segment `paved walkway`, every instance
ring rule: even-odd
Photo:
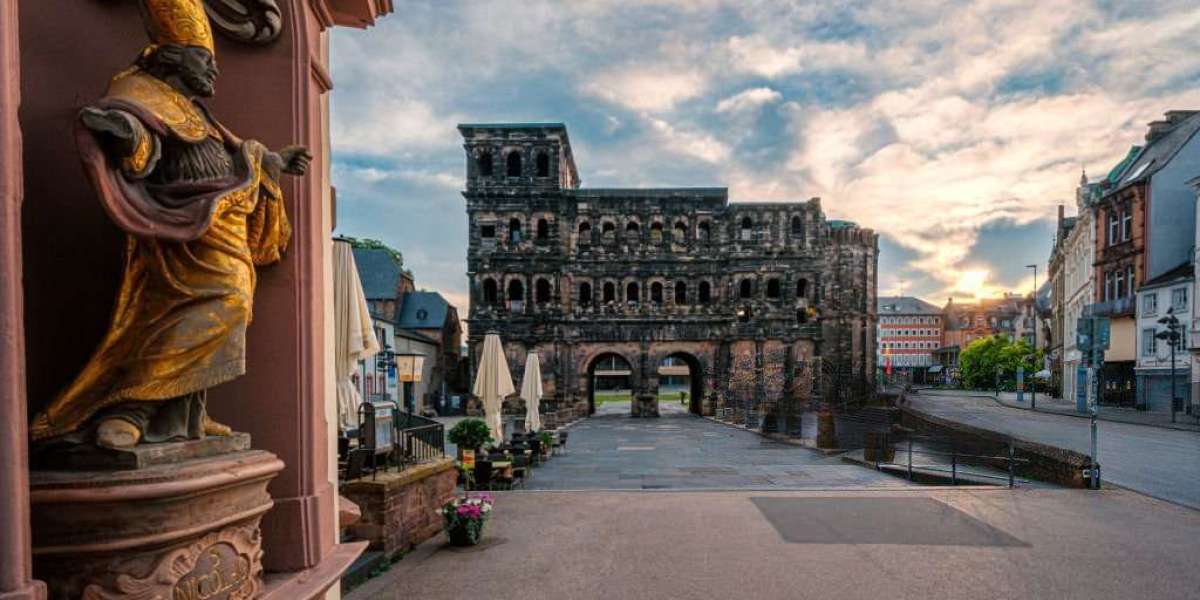
[[[1117,422],[1099,422],[1099,459],[1105,480],[1158,498],[1164,499],[1200,510],[1200,433]],[[1033,441],[1090,454],[1090,431],[1088,419],[1010,408],[997,404],[992,398],[961,395],[956,396],[941,394],[911,394],[906,397],[910,406],[936,416]]]
[[[808,449],[769,440],[754,433],[691,415],[679,403],[660,403],[661,418],[635,419],[628,416],[628,405],[604,404],[595,416],[579,422],[570,429],[567,454],[556,455],[545,465],[535,469],[525,489],[535,490],[752,489],[873,488],[898,488],[913,485],[905,480],[853,465]]]
[[[1084,598],[1091,600],[1146,598],[1161,600],[1195,598],[1200,582],[1195,555],[1200,534],[1200,513],[1123,491],[997,489],[983,490],[913,488],[871,492],[501,492],[481,546],[463,549],[447,547],[442,534],[418,548],[382,575],[350,593],[347,600],[488,598],[492,599],[750,599],[837,598],[843,600],[893,598]]]

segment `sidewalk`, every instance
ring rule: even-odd
[[[1039,413],[1062,415],[1083,418],[1090,418],[1090,414],[1077,412],[1074,403],[1041,394],[1037,395],[1037,409],[1030,409],[1030,394],[1026,393],[1023,401],[1018,401],[1016,392],[1002,392],[998,398],[994,392],[982,390],[915,388],[916,393],[928,396],[965,396],[991,399],[1001,406],[1024,410],[1034,410]],[[1170,423],[1170,412],[1152,412],[1108,406],[1100,406],[1098,419],[1106,421],[1150,426],[1187,431],[1200,432],[1200,426],[1194,416],[1177,412],[1176,423]]]

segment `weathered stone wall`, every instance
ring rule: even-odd
[[[370,541],[370,549],[384,552],[389,558],[437,535],[442,529],[442,518],[435,511],[454,496],[457,477],[453,459],[447,458],[436,462],[411,467],[399,472],[378,473],[373,479],[362,479],[348,483],[343,487],[341,494],[358,505],[362,515],[360,520],[347,529],[354,538]]]
[[[536,350],[542,359],[546,396],[560,403],[586,402],[593,361],[611,351],[629,363],[635,393],[653,392],[658,384],[658,365],[672,354],[684,360],[701,380],[703,396],[697,411],[707,413],[733,403],[756,406],[777,401],[787,391],[800,356],[836,361],[861,379],[874,379],[877,236],[871,230],[825,218],[819,199],[787,203],[730,203],[725,188],[621,189],[580,189],[565,127],[553,124],[461,126],[468,160],[466,192],[469,230],[468,275],[471,291],[469,344],[476,362],[482,337],[491,330],[501,334],[515,379],[519,380],[527,351]],[[531,160],[545,153],[550,168],[540,175]],[[510,177],[506,170],[513,152],[521,167]]]

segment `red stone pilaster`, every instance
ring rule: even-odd
[[[17,112],[20,102],[19,38],[16,2],[0,2],[0,429],[0,497],[0,567],[0,600],[32,600],[45,598],[45,585],[32,579],[27,458],[23,307],[20,214],[23,190],[21,138]]]

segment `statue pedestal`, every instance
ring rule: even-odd
[[[631,401],[631,417],[650,418],[659,417],[658,403],[656,394],[638,394]]]
[[[272,504],[266,485],[285,465],[270,452],[245,449],[204,457],[214,445],[210,440],[140,446],[138,462],[149,466],[130,470],[90,471],[68,470],[30,472],[34,575],[50,585],[50,598],[116,599],[121,598],[160,598],[182,600],[255,598],[262,589],[262,575],[259,521]],[[215,445],[229,444],[228,437]]]

